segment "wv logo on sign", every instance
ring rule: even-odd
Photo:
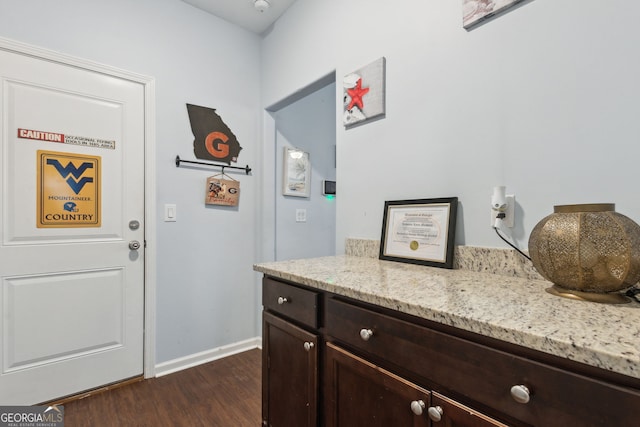
[[[75,193],[77,195],[87,183],[93,183],[93,177],[82,177],[86,170],[94,168],[92,162],[84,162],[77,168],[72,162],[68,162],[66,166],[63,167],[57,159],[47,159],[46,164],[54,167],[63,179],[66,179],[66,182]]]

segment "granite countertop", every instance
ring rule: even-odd
[[[253,269],[268,275],[359,300],[551,354],[640,379],[640,302],[618,305],[611,305],[567,299],[551,295],[544,290],[552,285],[548,281],[521,278],[464,270],[449,270],[347,255],[255,264]]]

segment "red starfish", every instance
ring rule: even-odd
[[[351,89],[347,89],[347,94],[351,97],[351,101],[347,108],[348,110],[352,109],[354,105],[357,105],[362,111],[363,107],[363,102],[362,97],[369,92],[370,88],[362,88],[361,86],[362,82],[362,78],[359,78],[355,87],[355,88]]]

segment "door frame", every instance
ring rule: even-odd
[[[144,170],[144,213],[145,223],[144,310],[144,331],[143,370],[145,379],[155,377],[156,315],[156,218],[156,176],[155,129],[156,114],[155,107],[155,78],[139,74],[43,48],[9,39],[0,37],[0,50],[11,52],[107,75],[131,81],[142,85],[144,89]]]

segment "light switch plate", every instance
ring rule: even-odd
[[[164,221],[167,222],[176,222],[177,220],[176,209],[176,205],[174,204],[165,204],[164,207]]]

